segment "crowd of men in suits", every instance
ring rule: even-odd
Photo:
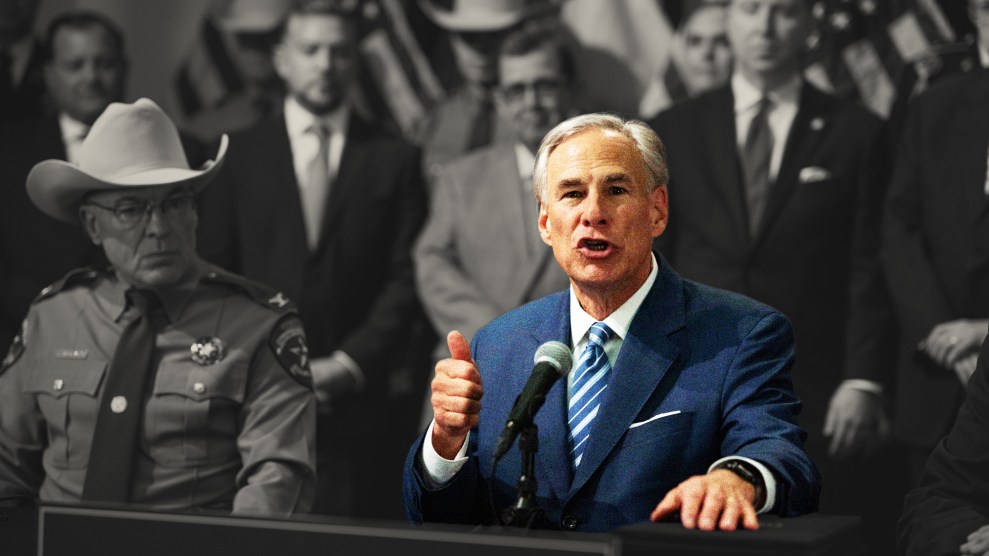
[[[801,76],[801,48],[811,28],[807,0],[731,0],[698,3],[683,21],[700,21],[682,45],[700,77],[689,81],[691,97],[648,121],[664,143],[669,175],[669,223],[654,245],[662,260],[687,279],[743,294],[780,310],[791,322],[797,350],[791,376],[803,408],[798,422],[807,433],[806,448],[822,475],[820,512],[864,515],[868,539],[877,552],[891,549],[905,489],[918,483],[930,453],[952,428],[989,327],[989,75],[982,69],[939,79],[890,126],[857,104],[820,91]],[[424,13],[448,33],[464,84],[433,110],[412,139],[396,136],[347,100],[358,69],[355,14],[342,2],[311,0],[263,20],[274,71],[279,86],[264,87],[269,110],[244,102],[237,128],[201,123],[197,139],[182,136],[190,167],[198,167],[214,149],[202,136],[232,131],[225,166],[199,202],[198,250],[204,259],[278,290],[298,307],[308,337],[308,357],[319,407],[316,511],[340,515],[396,517],[400,512],[403,453],[421,430],[419,413],[433,363],[450,355],[444,335],[458,329],[468,341],[497,316],[569,286],[539,230],[540,207],[531,190],[537,150],[546,133],[569,117],[594,108],[582,105],[572,55],[552,24],[552,2],[420,2]],[[30,35],[37,2],[24,2],[2,25],[0,169],[0,344],[11,342],[38,291],[77,266],[104,265],[103,254],[72,227],[37,213],[23,186],[31,166],[44,159],[77,160],[86,132],[108,104],[124,100],[127,71],[125,36],[113,22],[94,12],[73,12],[54,18],[41,41]],[[974,56],[989,66],[989,2],[967,0],[968,12],[979,33]],[[977,413],[985,397],[969,400],[968,411]],[[916,541],[907,523],[902,546]]]

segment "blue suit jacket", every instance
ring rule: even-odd
[[[794,393],[788,371],[795,357],[792,330],[785,317],[769,307],[738,295],[681,279],[664,261],[655,283],[632,322],[614,366],[607,393],[594,424],[582,463],[574,476],[568,457],[565,380],[555,383],[535,421],[540,431],[536,470],[538,506],[546,513],[539,527],[557,527],[564,520],[585,531],[601,531],[644,520],[668,491],[692,475],[704,474],[713,462],[726,455],[740,455],[762,462],[774,472],[777,482],[776,514],[795,515],[816,511],[820,482],[819,473],[802,446],[805,433],[795,424],[801,403]],[[513,403],[528,378],[534,352],[544,342],[555,340],[570,344],[569,294],[565,290],[525,305],[494,320],[476,335],[471,350],[483,378],[484,392],[479,426],[471,432],[467,463],[447,485],[431,491],[422,479],[421,449],[423,437],[411,448],[404,473],[404,492],[407,514],[412,522],[492,523],[488,486],[499,510],[513,502],[522,459],[516,445],[505,455],[491,479],[491,450]],[[673,411],[679,412],[629,429],[632,424]]]

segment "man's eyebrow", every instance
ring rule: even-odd
[[[561,188],[573,188],[581,186],[583,182],[580,178],[575,177],[573,178],[563,178],[557,182],[557,186]]]
[[[629,181],[629,177],[626,173],[620,172],[617,172],[609,174],[605,177],[605,183],[618,182],[624,182]]]

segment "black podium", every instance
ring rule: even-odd
[[[4,556],[37,555],[46,556],[75,556],[81,554],[163,556],[214,556],[218,554],[373,555],[484,556],[509,553],[513,556],[546,555],[587,555],[620,556],[657,555],[695,556],[716,555],[749,556],[857,556],[867,553],[859,535],[860,521],[857,517],[812,515],[789,519],[761,516],[759,531],[707,532],[685,529],[678,523],[640,523],[602,534],[484,529],[441,525],[414,527],[404,523],[368,522],[310,516],[285,520],[65,506],[43,506],[37,509],[15,509],[0,525],[0,553]]]

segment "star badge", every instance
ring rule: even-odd
[[[225,345],[220,339],[212,337],[200,337],[190,347],[191,359],[198,364],[205,366],[214,364],[222,360],[225,355]]]

